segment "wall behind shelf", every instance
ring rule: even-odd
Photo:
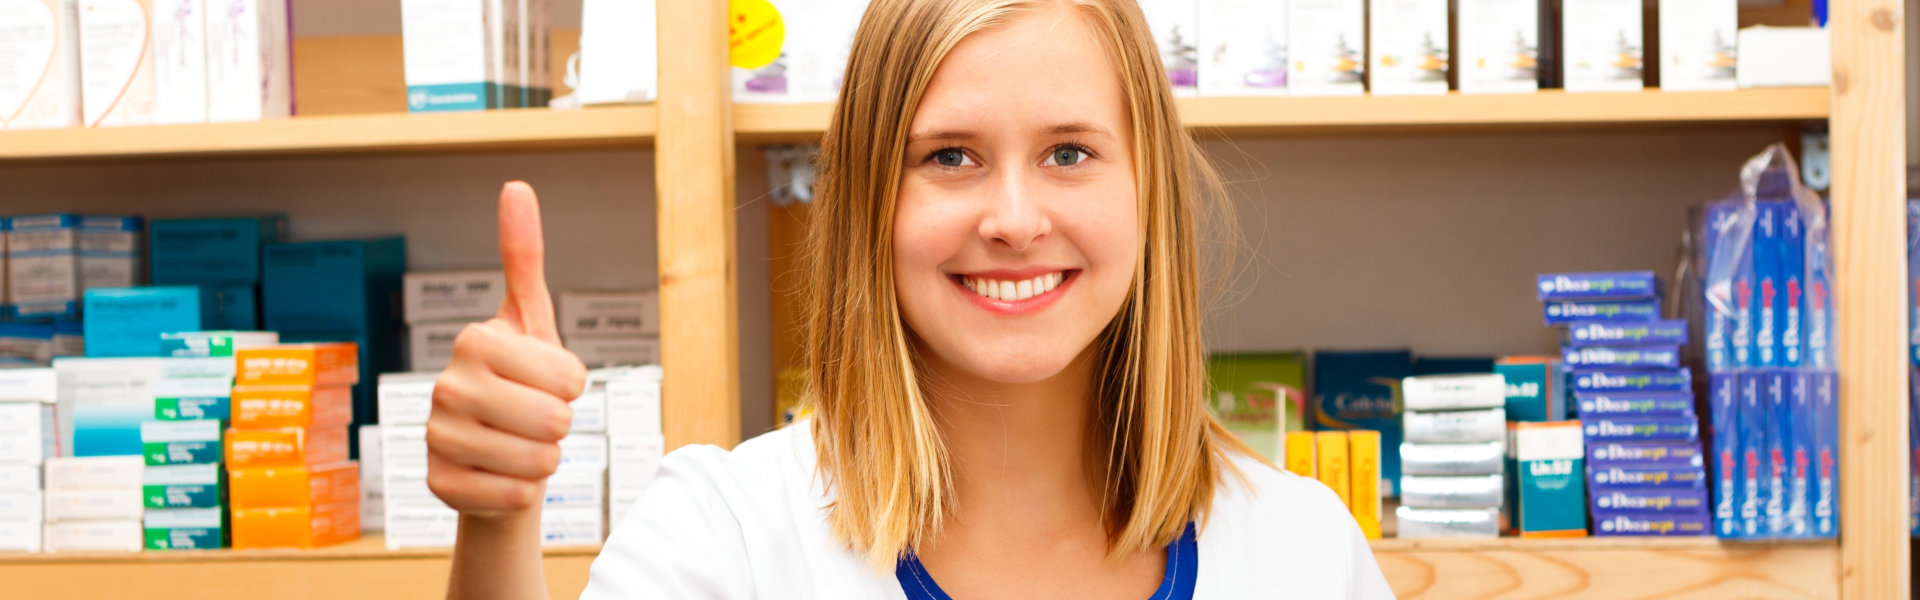
[[[549,285],[556,292],[568,289],[655,288],[658,280],[654,163],[650,149],[526,152],[392,154],[388,155],[210,159],[0,166],[0,215],[58,211],[141,214],[150,218],[287,213],[293,240],[307,240],[406,234],[410,269],[418,271],[498,268],[496,210],[499,185],[510,178],[532,182],[541,197],[548,255]],[[749,435],[767,429],[772,380],[763,344],[757,357],[752,343],[742,344],[742,428]],[[742,339],[767,340],[766,270],[743,258],[741,283]],[[742,257],[766,256],[764,210],[739,210],[738,240]]]
[[[1536,272],[1644,269],[1670,276],[1687,205],[1724,196],[1735,188],[1739,165],[1790,130],[1764,128],[1692,129],[1212,140],[1203,144],[1230,183],[1235,215],[1243,234],[1240,269],[1206,321],[1209,346],[1217,350],[1405,348],[1432,355],[1537,353],[1554,350],[1558,338],[1541,324],[1530,281]]]

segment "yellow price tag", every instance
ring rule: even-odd
[[[729,27],[730,61],[734,67],[753,69],[771,64],[779,57],[784,41],[784,23],[777,9],[767,0],[730,0]]]

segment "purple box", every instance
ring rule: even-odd
[[[1627,393],[1593,392],[1574,394],[1577,408],[1581,416],[1625,416],[1694,415],[1695,401],[1691,391],[1672,391],[1668,392],[1631,392]]]
[[[1589,439],[1586,443],[1589,465],[1657,463],[1671,465],[1702,465],[1700,449],[1697,444],[1681,442],[1658,442],[1654,443],[1638,442],[1599,442]]]
[[[1572,388],[1576,393],[1610,392],[1617,393],[1691,390],[1691,371],[1686,369],[1643,370],[1595,369],[1574,371]]]
[[[1594,526],[1594,535],[1602,537],[1631,536],[1709,536],[1708,521],[1706,515],[1597,512],[1593,514]]]
[[[1585,439],[1589,442],[1676,442],[1698,443],[1697,419],[1692,415],[1679,416],[1615,417],[1595,417],[1582,419],[1582,426]]]
[[[1656,279],[1652,271],[1631,271],[1627,272],[1545,274],[1537,276],[1537,298],[1543,301],[1565,300],[1630,299],[1652,298],[1657,295]]]
[[[1621,369],[1625,368],[1670,369],[1679,367],[1679,346],[1626,346],[1620,347],[1563,347],[1563,362],[1571,368],[1598,368]]]
[[[1688,323],[1684,320],[1665,320],[1652,322],[1620,323],[1585,321],[1569,324],[1565,345],[1573,347],[1604,346],[1683,345],[1687,342]]]
[[[1682,466],[1651,464],[1588,465],[1589,478],[1593,488],[1600,490],[1627,488],[1691,489],[1706,490],[1706,470],[1699,466]]]
[[[1662,318],[1659,299],[1642,299],[1638,300],[1560,301],[1546,303],[1543,310],[1545,323],[1550,326],[1590,321],[1607,322],[1650,322]]]
[[[1706,517],[1708,505],[1706,491],[1701,489],[1620,488],[1604,490],[1594,489],[1591,492],[1593,512],[1687,514],[1696,514]]]

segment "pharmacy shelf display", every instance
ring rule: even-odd
[[[1556,93],[1492,96],[1182,99],[1183,117],[1204,134],[1229,136],[1319,132],[1642,126],[1830,121],[1833,134],[1833,205],[1840,289],[1843,413],[1842,540],[1811,544],[1737,545],[1710,539],[1489,540],[1468,542],[1384,540],[1373,545],[1393,587],[1402,598],[1537,597],[1738,597],[1895,598],[1908,596],[1905,498],[1905,345],[1900,296],[1904,251],[1903,45],[1897,0],[1831,0],[1836,88],[1696,93],[1628,92],[1588,96]],[[442,115],[381,114],[299,118],[276,122],[48,132],[0,132],[0,162],[87,161],[151,157],[369,153],[647,145],[655,147],[657,199],[664,369],[663,420],[669,448],[698,442],[730,446],[740,441],[738,264],[734,216],[736,146],[817,137],[827,124],[827,105],[734,104],[730,101],[724,2],[658,2],[660,47],[660,97],[656,105],[566,112],[512,111]],[[423,597],[442,593],[448,565],[445,551],[388,552],[377,535],[349,545],[306,552],[230,551],[96,555],[0,556],[0,580],[21,597],[130,596],[172,586],[208,598]],[[583,586],[595,547],[549,550],[546,566],[553,598],[574,597]],[[326,55],[376,57],[393,64],[398,56],[386,51]],[[324,74],[303,60],[301,71]],[[386,38],[376,48],[399,47]]]

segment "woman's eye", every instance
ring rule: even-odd
[[[937,150],[932,157],[936,163],[943,167],[954,168],[972,165],[973,163],[963,150],[955,148]]]
[[[1055,166],[1074,166],[1087,158],[1088,154],[1086,150],[1073,146],[1063,146],[1052,150],[1049,154],[1047,164]]]

